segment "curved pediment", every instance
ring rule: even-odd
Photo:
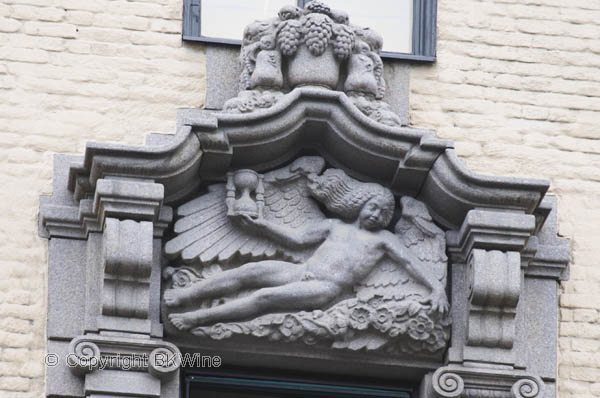
[[[109,176],[146,178],[165,185],[165,203],[183,198],[203,180],[221,180],[229,169],[251,168],[258,171],[267,171],[289,162],[300,153],[307,150],[319,153],[333,166],[343,168],[356,178],[376,181],[391,188],[395,193],[417,197],[425,202],[438,222],[451,229],[457,229],[469,210],[475,208],[494,208],[524,212],[530,214],[536,210],[550,183],[544,180],[485,176],[469,171],[455,155],[452,142],[436,139],[432,131],[404,127],[388,126],[370,119],[357,109],[344,93],[315,87],[301,87],[286,95],[273,107],[245,114],[232,114],[199,110],[188,110],[180,116],[178,132],[174,137],[164,136],[165,143],[157,146],[135,147],[94,143],[88,144],[83,165],[71,167],[69,188],[80,198],[92,193],[97,179]]]

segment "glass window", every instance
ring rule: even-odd
[[[401,53],[412,53],[413,11],[413,0],[373,0],[366,2],[363,0],[325,0],[326,4],[332,8],[345,10],[349,14],[351,23],[361,26],[369,26],[383,36],[384,40],[383,51]]]
[[[244,27],[255,20],[264,20],[274,17],[283,6],[296,4],[297,0],[202,0],[200,17],[200,30],[201,36],[234,40],[238,40],[242,39]]]
[[[359,398],[412,398],[407,390],[373,388],[337,385],[308,383],[303,382],[272,380],[266,379],[189,375],[185,377],[186,398],[257,398],[261,397],[284,398],[348,398],[352,397]]]
[[[335,9],[342,9],[349,13],[352,23],[373,28],[383,36],[384,46],[382,53],[382,58],[397,58],[431,62],[435,60],[436,22],[437,0],[323,0],[326,4]],[[262,20],[274,17],[282,6],[291,4],[303,7],[309,0],[184,0],[183,40],[211,42],[240,45],[244,27],[255,20]]]

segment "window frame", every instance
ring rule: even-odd
[[[186,370],[181,376],[181,382],[183,398],[194,398],[193,392],[202,392],[202,388],[210,389],[215,392],[220,390],[232,392],[236,391],[252,393],[281,394],[288,394],[292,396],[299,393],[312,394],[316,397],[324,395],[335,397],[343,397],[370,398],[374,397],[409,398],[414,397],[415,389],[397,386],[357,383],[351,383],[328,377],[324,379],[314,379],[303,375],[292,377],[266,372],[246,371],[238,369],[234,371],[226,370],[208,372],[201,370]]]
[[[437,0],[413,0],[413,18],[412,53],[403,53],[383,51],[381,53],[382,58],[387,59],[396,59],[420,62],[435,62],[436,58],[437,14]],[[183,16],[182,39],[187,41],[213,43],[229,45],[241,45],[241,40],[235,40],[203,36],[200,35],[201,5],[202,0],[183,0]],[[297,0],[298,7],[303,7],[311,0]]]

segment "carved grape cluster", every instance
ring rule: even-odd
[[[297,20],[286,20],[280,25],[279,30],[277,37],[277,43],[282,52],[286,56],[290,56],[296,53],[297,49],[300,44],[302,35],[302,24]]]
[[[305,9],[310,13],[318,13],[327,15],[331,15],[331,9],[325,4],[319,1],[312,0],[309,4],[306,5]]]
[[[307,16],[304,23],[305,35],[305,43],[312,54],[316,56],[320,56],[324,53],[333,34],[332,23],[331,19],[325,15],[321,14],[313,13]]]
[[[355,35],[353,29],[348,26],[340,24],[336,24],[333,28],[333,32],[335,36],[335,40],[333,46],[334,52],[337,57],[341,59],[346,59],[352,54],[355,41]]]

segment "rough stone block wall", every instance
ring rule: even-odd
[[[201,46],[181,43],[181,0],[0,0],[0,209],[3,215],[0,229],[0,397],[43,397],[44,375],[47,251],[47,242],[37,237],[38,195],[51,192],[52,158],[53,153],[82,154],[87,140],[141,144],[148,132],[173,132],[176,108],[201,106],[204,100],[204,52]],[[410,119],[413,126],[436,129],[440,137],[456,140],[458,153],[473,170],[489,174],[543,177],[552,180],[552,191],[560,197],[560,233],[574,241],[570,281],[562,284],[559,397],[600,397],[600,268],[596,263],[600,230],[600,1],[526,0],[439,0],[438,63],[411,68]]]
[[[203,106],[205,86],[205,58],[202,46],[183,44],[181,40],[182,0],[0,0],[0,211],[2,215],[0,228],[0,398],[44,397],[44,371],[46,303],[47,241],[37,236],[37,217],[40,194],[51,193],[53,153],[82,154],[87,140],[143,144],[147,132],[174,132],[176,108]]]
[[[540,177],[552,180],[551,192],[559,196],[559,218],[560,234],[571,239],[573,257],[570,280],[561,285],[559,398],[600,397],[600,266],[599,262],[600,244],[600,1],[526,0],[439,0],[438,21],[438,61],[435,65],[414,67],[411,72],[410,121],[412,125],[437,130],[439,137],[455,140],[458,153],[472,170],[488,174]]]

